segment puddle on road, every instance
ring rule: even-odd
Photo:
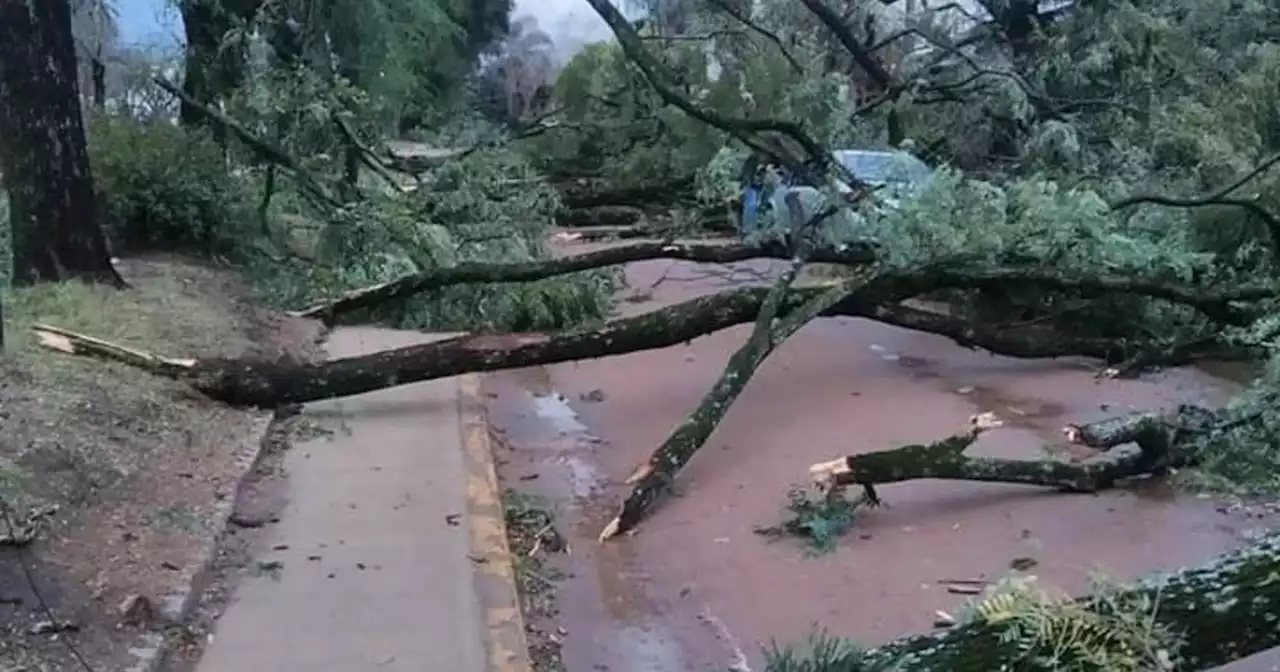
[[[567,398],[557,392],[553,391],[547,394],[538,395],[532,392],[527,392],[530,398],[530,402],[537,417],[554,425],[556,429],[565,434],[587,433],[587,427],[578,421],[577,413],[569,406]]]
[[[1037,575],[1057,589],[1082,592],[1095,569],[1120,577],[1177,569],[1242,543],[1236,528],[1260,523],[1218,513],[1212,503],[1178,496],[1163,479],[1150,479],[1127,491],[1079,497],[1017,486],[935,481],[894,484],[891,506],[858,520],[859,535],[831,556],[811,561],[790,548],[752,539],[750,525],[777,520],[780,496],[805,465],[830,458],[837,445],[862,450],[945,436],[973,413],[991,409],[1013,427],[984,437],[983,454],[1024,458],[1061,440],[1060,425],[1176,403],[1217,400],[1216,386],[1194,372],[1173,371],[1133,381],[1097,381],[1092,363],[1075,360],[1013,360],[959,348],[939,337],[897,329],[865,320],[837,318],[808,326],[782,347],[760,371],[703,457],[689,466],[686,482],[697,484],[650,519],[637,537],[599,546],[593,536],[612,515],[621,486],[610,482],[607,497],[579,498],[572,559],[582,576],[565,582],[566,660],[570,672],[604,669],[644,672],[732,669],[736,635],[755,663],[768,640],[799,641],[817,624],[870,643],[928,629],[935,609],[953,609],[959,598],[937,588],[936,580],[950,575],[993,579],[1007,572],[1012,558],[1027,556],[1038,561]],[[557,386],[571,395],[593,389],[608,390],[609,403],[581,407],[580,423],[613,442],[576,447],[569,453],[620,478],[675,424],[721,372],[725,356],[746,337],[741,328],[707,336],[684,346],[556,367],[552,377],[536,374],[547,392]],[[708,635],[711,624],[677,619],[704,606],[728,620],[734,633],[723,637],[717,665],[695,665],[682,637]],[[533,481],[572,501],[571,468],[553,460],[567,449],[560,446],[526,451],[543,476]],[[635,312],[716,290],[716,282],[659,284],[652,304],[625,306]],[[626,275],[639,287],[672,275],[672,262],[630,264]],[[559,433],[528,409],[531,431]]]
[[[556,588],[558,623],[566,632],[561,656],[569,672],[607,669],[613,672],[684,672],[692,670],[724,670],[736,657],[721,644],[702,659],[689,652],[699,649],[700,637],[715,643],[724,636],[709,629],[707,617],[698,618],[686,609],[660,607],[646,595],[648,575],[637,566],[626,540],[600,545],[595,536],[615,513],[614,502],[605,497],[609,480],[595,465],[592,452],[609,447],[589,431],[565,396],[556,391],[543,371],[524,370],[487,377],[491,425],[502,434],[510,451],[498,468],[508,486],[547,499],[555,513],[557,529],[567,539],[570,553],[546,557],[562,577]]]

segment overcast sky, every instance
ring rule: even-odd
[[[556,43],[558,56],[565,59],[584,44],[605,39],[610,35],[603,22],[584,0],[516,0],[514,16],[532,14],[542,30],[550,35]],[[118,10],[122,38],[126,43],[176,45],[181,39],[181,27],[179,19],[169,0],[114,0]]]

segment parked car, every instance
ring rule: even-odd
[[[847,170],[858,180],[876,190],[881,203],[889,207],[896,207],[900,200],[918,188],[932,176],[933,170],[919,158],[905,151],[837,150],[832,153],[833,159]],[[779,174],[779,184],[771,189],[759,179],[744,179],[740,220],[740,231],[745,235],[754,231],[760,226],[770,226],[777,217],[787,217],[786,197],[790,194],[798,194],[806,218],[815,215],[825,199],[819,191],[810,186],[793,184],[788,175]],[[840,181],[837,187],[842,194],[852,193],[852,186]]]

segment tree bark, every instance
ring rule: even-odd
[[[1188,439],[1222,423],[1219,415],[1203,407],[1184,405],[1167,411],[1134,413],[1084,425],[1069,425],[1063,429],[1067,441],[1105,452],[1114,447],[1130,443],[1138,445],[1138,451],[1077,463],[1055,459],[1025,460],[967,456],[963,453],[984,432],[1001,426],[1000,420],[991,413],[974,416],[967,430],[928,444],[918,444],[842,457],[813,465],[809,469],[811,480],[827,489],[856,485],[864,488],[864,501],[872,505],[881,504],[876,485],[923,479],[963,480],[1047,486],[1074,492],[1094,492],[1112,487],[1120,480],[1147,474],[1158,474],[1170,469],[1194,466],[1199,458],[1194,443]]]
[[[78,279],[105,283],[118,287],[127,286],[111,262],[106,236],[98,222],[80,103],[78,73],[68,0],[43,0],[39,2],[0,1],[0,147],[5,186],[9,190],[14,260],[14,281],[21,284]]]
[[[749,288],[703,297],[633,317],[612,321],[600,327],[555,332],[473,335],[315,364],[210,359],[190,360],[179,368],[168,367],[157,372],[186,380],[207,396],[234,405],[268,407],[358,394],[384,388],[472,372],[484,372],[603,357],[671,346],[757,318],[769,289]],[[897,304],[928,284],[921,274],[883,273],[820,314],[862,317],[951,337],[963,345],[1017,357],[1092,356],[1124,361],[1145,348],[1158,349],[1163,344],[1134,340],[1078,339],[1035,328],[1013,329],[964,323],[942,315]],[[117,354],[84,342],[87,337],[41,326],[37,333],[62,333],[67,342],[51,346],[72,353],[80,352],[121,359]],[[791,288],[778,312],[785,315],[831,287]],[[146,359],[125,359],[128,363],[155,370]]]
[[[1114,603],[1115,599],[1152,604],[1153,621],[1183,635],[1183,645],[1176,653],[1182,664],[1177,669],[1196,670],[1210,669],[1280,645],[1280,579],[1280,533],[1273,533],[1243,548],[1214,558],[1202,565],[1169,574],[1149,577],[1105,601]],[[1015,642],[1002,639],[1006,624],[979,619],[935,634],[903,638],[870,650],[855,653],[819,666],[802,668],[818,672],[844,672],[852,670],[899,670],[903,672],[982,672],[1029,669],[1025,654]],[[786,672],[797,667],[780,664],[776,656],[767,665],[766,672]],[[1084,597],[1082,604],[1093,611],[1107,609],[1103,601]],[[1100,667],[1083,667],[1074,669],[1110,672]]]
[[[227,34],[240,25],[252,20],[263,0],[179,0],[178,4],[186,37],[185,44],[183,88],[189,99],[214,108],[223,97],[241,84],[245,70],[245,56],[240,44],[223,44]],[[186,100],[181,100],[180,121],[184,126],[197,127],[207,122],[209,118]],[[211,131],[220,143],[225,142],[226,129],[213,124]]]
[[[526,282],[631,262],[655,259],[674,259],[710,263],[726,264],[758,258],[790,259],[790,251],[781,244],[744,245],[731,244],[663,242],[641,242],[550,260],[506,264],[466,263],[450,267],[431,269],[392,281],[351,291],[333,300],[290,313],[295,316],[321,318],[331,321],[344,314],[392,301],[405,299],[422,292],[458,284]],[[852,246],[846,251],[822,250],[815,253],[812,261],[855,265],[875,261],[874,252],[868,246]]]
[[[813,319],[839,302],[866,280],[851,280],[827,289],[783,315],[779,309],[801,265],[797,263],[777,282],[765,299],[756,319],[754,328],[746,343],[734,353],[716,383],[699,404],[626,482],[633,486],[615,518],[598,535],[601,542],[633,529],[665,492],[678,472],[706,442],[766,358],[784,341]]]
[[[666,259],[725,264],[760,258],[790,259],[789,247],[777,243],[758,245],[674,242],[639,242],[557,259],[507,264],[474,263],[433,269],[352,291],[327,302],[293,312],[293,316],[322,318],[331,321],[340,315],[394,300],[402,300],[424,291],[459,284],[525,282],[636,261]],[[1250,324],[1261,314],[1256,307],[1235,305],[1255,303],[1276,296],[1276,290],[1266,286],[1240,286],[1223,289],[1115,276],[1067,274],[1054,269],[968,265],[942,262],[911,274],[898,274],[899,300],[924,295],[942,288],[974,289],[1033,284],[1050,290],[1074,290],[1086,295],[1129,294],[1149,296],[1192,306],[1220,324],[1239,326]],[[961,322],[916,311],[899,311],[897,317],[904,322],[919,320],[925,331],[954,326],[949,336],[963,343],[970,333],[999,339],[1004,326]],[[815,248],[809,255],[808,262],[863,266],[877,261],[875,246],[858,244],[833,248]],[[1215,338],[1204,338],[1153,357],[1152,360],[1190,358],[1225,349]],[[1116,340],[1094,338],[1094,342],[1114,351]],[[1094,351],[1063,353],[1098,356]],[[1069,339],[1073,348],[1083,340]],[[886,316],[896,312],[885,307]]]

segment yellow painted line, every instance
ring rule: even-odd
[[[476,572],[476,582],[487,627],[486,642],[489,672],[533,672],[513,563],[508,542],[501,492],[497,479],[485,407],[480,392],[481,376],[469,373],[459,379],[460,426],[463,446],[467,462],[468,518],[470,522],[471,555]]]

